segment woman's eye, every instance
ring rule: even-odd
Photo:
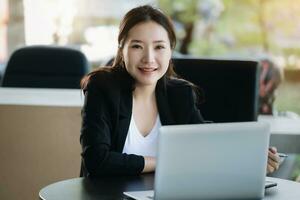
[[[131,48],[137,48],[135,49],[143,48],[139,45],[132,45]]]
[[[155,47],[157,48],[155,49],[164,49],[165,47],[161,45],[159,45]]]

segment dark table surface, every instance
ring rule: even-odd
[[[154,174],[146,174],[141,176],[135,177],[113,177],[97,179],[79,178],[70,179],[58,182],[47,186],[42,189],[39,194],[40,199],[47,200],[104,200],[108,200],[112,199],[117,200],[127,199],[123,194],[124,191],[152,190],[154,182]],[[267,189],[265,195],[264,199],[269,200],[300,200],[300,183],[295,182],[276,178],[267,178],[267,179],[278,183],[277,187]]]

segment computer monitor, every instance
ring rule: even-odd
[[[173,58],[174,69],[179,76],[190,81],[201,88],[204,93],[205,98],[204,103],[200,104],[199,108],[205,120],[216,122],[234,122],[257,121],[258,111],[259,73],[258,63],[254,61],[230,60],[194,58]]]

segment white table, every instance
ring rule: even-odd
[[[75,107],[81,107],[83,104],[84,97],[80,89],[56,89],[34,88],[18,88],[0,87],[0,105],[17,105],[40,106],[52,106]]]

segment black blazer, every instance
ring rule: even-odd
[[[92,76],[88,84],[84,89],[85,99],[84,105],[82,109],[82,124],[80,140],[82,147],[82,171],[84,176],[124,175],[136,175],[141,173],[144,167],[144,157],[137,155],[122,154],[129,126],[132,113],[132,80],[125,70],[116,70],[111,72],[103,71]],[[156,88],[156,98],[159,115],[162,125],[183,124],[202,123],[203,119],[196,105],[194,92],[190,84],[184,80],[174,79],[167,79],[164,77],[158,81]]]

